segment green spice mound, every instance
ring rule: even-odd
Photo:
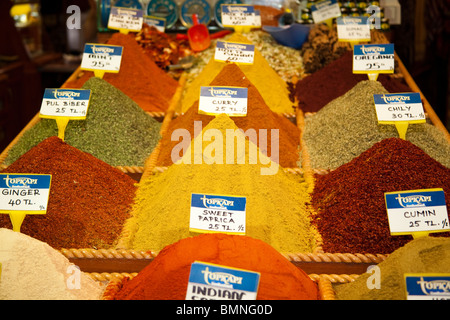
[[[159,132],[161,124],[146,113],[132,100],[122,92],[104,80],[93,76],[83,85],[83,89],[91,89],[91,99],[86,120],[69,120],[65,133],[65,142],[78,149],[90,154],[113,166],[143,166],[146,159],[156,146],[160,138]],[[11,148],[4,162],[5,165],[9,165],[15,161],[27,151],[49,137],[58,135],[56,121],[52,119],[42,119],[23,135],[16,145]]]
[[[378,264],[379,270],[378,274],[380,278],[376,279],[376,274],[372,272],[365,273],[360,276],[354,281],[346,284],[338,285],[335,288],[336,298],[340,300],[406,300],[406,289],[404,277],[405,273],[450,273],[450,239],[446,238],[423,237],[413,240],[397,250],[390,255],[382,262]],[[373,288],[377,281],[380,286],[379,289]]]
[[[334,169],[350,161],[372,146],[377,142],[387,138],[398,137],[398,133],[394,125],[382,125],[378,124],[373,97],[374,94],[390,93],[377,81],[365,80],[360,82],[343,95],[333,100],[313,115],[305,119],[305,128],[303,137],[310,159],[312,168]],[[406,139],[420,148],[434,159],[447,167],[450,167],[450,146],[444,134],[431,124],[409,124]]]

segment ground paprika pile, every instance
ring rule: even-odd
[[[322,237],[324,251],[334,253],[356,253],[389,254],[411,240],[412,236],[391,236],[388,221],[384,197],[384,192],[437,188],[444,189],[446,199],[450,198],[450,169],[437,162],[412,143],[398,138],[389,138],[381,141],[348,163],[325,175],[316,175],[315,186],[312,195],[312,205],[318,214],[313,221]],[[436,234],[448,237],[450,232]],[[450,209],[449,202],[446,210]]]
[[[57,249],[64,248],[108,248],[113,246],[121,231],[124,222],[128,217],[136,190],[135,181],[122,172],[89,154],[81,151],[65,143],[56,136],[47,139],[31,149],[1,173],[22,173],[51,174],[52,178],[47,212],[43,215],[27,215],[21,227],[21,232],[44,242]],[[9,215],[0,215],[0,227],[12,228]]]
[[[279,129],[279,162],[272,153],[271,133],[267,132],[267,143],[264,147],[258,140],[250,140],[254,143],[257,144],[263,154],[269,156],[283,167],[298,167],[297,162],[299,157],[298,152],[300,137],[300,132],[297,126],[285,117],[274,112],[267,106],[258,90],[249,79],[236,64],[227,64],[214,79],[209,85],[212,86],[228,86],[243,87],[248,89],[247,114],[245,117],[230,117],[239,128],[245,131],[249,129],[254,129],[259,136],[259,129],[269,130],[274,129]],[[157,163],[160,166],[170,166],[179,159],[182,155],[173,160],[172,157],[172,151],[179,141],[172,141],[172,133],[178,129],[185,129],[189,131],[192,137],[194,137],[194,121],[201,121],[202,129],[215,117],[208,115],[198,113],[199,101],[197,100],[186,113],[177,117],[171,121],[166,132],[160,141],[161,147],[159,157]]]
[[[119,73],[105,73],[103,79],[109,82],[128,96],[140,106],[144,111],[161,112],[166,111],[178,86],[178,82],[158,67],[154,61],[144,53],[142,49],[131,34],[114,33],[106,44],[113,45],[124,46],[120,69]],[[90,71],[83,71],[80,77],[72,81],[66,83],[66,88],[79,88],[90,78],[94,76],[94,73]]]
[[[247,236],[219,234],[204,234],[199,236],[184,239],[165,247],[148,266],[141,271],[132,280],[124,279],[122,288],[114,295],[114,300],[182,300],[186,299],[186,294],[191,264],[195,261],[217,264],[229,267],[238,268],[261,273],[257,295],[257,300],[319,300],[319,292],[316,283],[312,281],[304,271],[296,267],[267,243]]]

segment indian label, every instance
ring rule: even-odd
[[[256,272],[196,261],[190,265],[191,266],[186,296],[186,300],[256,300],[257,293],[259,284],[260,274]]]
[[[27,211],[27,214],[45,214],[47,207],[51,181],[51,175],[31,174],[18,174],[4,173],[0,175],[0,212],[5,213],[9,213],[13,211]]]
[[[244,235],[246,231],[246,198],[244,197],[220,195],[198,194],[191,194],[190,225],[190,231],[204,233],[216,233],[239,234]]]
[[[91,94],[91,90],[77,89],[55,89],[47,88],[46,87],[41,105],[40,112],[41,117],[69,117],[73,119],[85,119],[88,111],[89,103]]]
[[[215,55],[214,59],[217,61],[230,62],[238,64],[247,64],[245,65],[253,64],[254,60],[255,50],[255,45],[251,44],[240,43],[230,42],[218,40],[216,43]]]
[[[336,0],[325,0],[323,1],[319,1],[312,5],[310,9],[311,10],[311,14],[314,21],[314,23],[319,23],[326,20],[335,18],[341,15],[341,12],[339,4]]]
[[[337,25],[338,40],[345,41],[349,42],[356,41],[362,42],[371,41],[371,37],[370,26],[368,23],[368,18],[363,16],[356,17],[350,16],[341,16],[336,19]]]
[[[391,94],[373,94],[377,117],[379,122],[403,121],[420,122],[425,122],[425,114],[421,98],[419,93],[395,93]]]
[[[222,25],[226,27],[242,26],[246,26],[261,27],[261,18],[259,10],[255,10],[254,6],[250,5],[232,4],[223,4],[221,7],[222,10],[221,15],[222,21]]]
[[[450,274],[447,273],[443,274],[437,274],[433,273],[431,274],[405,274],[406,296],[406,300],[450,300]]]
[[[420,190],[413,190],[384,193],[390,231],[391,235],[399,235],[412,234],[416,232],[445,232],[450,230],[445,195],[443,189],[424,189]]]
[[[246,116],[247,112],[247,102],[248,88],[236,87],[212,86],[208,87],[202,86],[200,90],[199,107],[199,112],[204,114],[215,115],[224,113],[230,116]]]
[[[81,65],[81,69],[91,71],[100,70],[112,73],[119,73],[122,58],[123,48],[122,46],[107,45],[97,44],[91,44],[87,43],[89,44],[85,44]]]
[[[365,44],[361,45],[354,45],[353,64],[353,73],[393,73],[394,71],[395,60],[394,59],[394,44]]]
[[[126,30],[134,32],[138,32],[142,29],[143,21],[143,10],[139,9],[118,7],[111,7],[108,23],[108,28],[115,30]]]

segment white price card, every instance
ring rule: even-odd
[[[140,9],[129,8],[117,7],[111,7],[108,23],[108,28],[115,30],[125,30],[134,32],[138,32],[142,29],[143,21],[144,21],[143,16],[143,11]]]
[[[251,44],[240,43],[230,42],[219,40],[216,43],[215,55],[214,58],[216,61],[220,61],[233,63],[240,64],[247,64],[245,65],[253,64],[254,60],[255,52],[255,45]]]
[[[239,234],[244,235],[246,231],[246,198],[244,197],[222,195],[200,194],[193,193],[191,196],[190,223],[190,231],[204,233],[216,233]]]
[[[361,45],[354,45],[353,64],[353,73],[393,73],[395,64],[394,53],[394,44],[365,44]]]
[[[214,86],[202,86],[200,90],[199,107],[199,113],[202,113],[211,115],[226,114],[229,116],[247,116],[247,102],[248,88],[236,87]]]
[[[450,300],[450,273],[405,273],[404,275],[406,291],[406,300]]]
[[[44,94],[40,110],[40,117],[69,117],[73,119],[85,119],[87,114],[91,94],[91,90],[79,89],[57,89],[45,88]]]
[[[99,70],[111,73],[119,73],[122,58],[123,48],[122,46],[109,45],[95,44],[91,44],[87,43],[89,44],[85,44],[81,65],[82,70],[94,71]]]
[[[147,25],[155,27],[158,31],[163,32],[165,32],[165,29],[166,19],[161,17],[151,16],[144,16],[144,23],[148,24]]]
[[[391,235],[398,235],[413,234],[416,232],[445,232],[450,231],[445,195],[443,189],[435,189],[411,190],[384,193],[390,231]]]
[[[256,300],[260,278],[260,273],[252,271],[198,261],[196,261],[191,264],[190,272],[185,300]]]
[[[352,16],[341,16],[337,18],[337,29],[338,37],[339,41],[352,42],[358,41],[363,42],[370,41],[371,39],[370,25],[368,23],[368,18],[363,16],[354,17]]]
[[[377,117],[379,122],[403,121],[414,122],[425,122],[425,114],[421,98],[419,93],[394,93],[390,94],[373,94]]]
[[[250,5],[236,4],[222,4],[221,8],[222,8],[221,16],[222,20],[222,24],[224,27],[247,26],[257,27],[261,27],[261,16],[259,10],[255,10],[254,6]]]
[[[47,207],[49,196],[51,180],[51,175],[37,174],[20,174],[2,173],[0,176],[0,212],[5,213],[9,213],[13,211],[25,211],[29,214],[45,214]]]
[[[326,20],[332,19],[337,17],[341,15],[341,12],[339,4],[336,0],[322,0],[324,1],[319,1],[313,4],[310,9],[311,10],[311,14],[313,19],[316,24]]]

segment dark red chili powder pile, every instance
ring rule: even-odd
[[[56,249],[67,248],[107,248],[113,245],[120,234],[124,221],[129,218],[129,214],[136,190],[135,181],[122,172],[89,154],[81,151],[67,144],[55,136],[46,139],[23,155],[1,173],[22,173],[51,174],[52,178],[47,213],[43,215],[27,215],[22,223],[21,232],[49,244]],[[13,229],[8,215],[2,214],[0,218],[0,227]]]
[[[291,100],[297,99],[299,108],[304,112],[316,112],[334,99],[344,94],[351,89],[358,83],[364,80],[368,80],[367,74],[353,74],[353,51],[346,51],[342,56],[310,75],[298,81],[291,92]],[[392,93],[411,92],[412,90],[405,84],[402,81],[385,74],[379,74],[378,80],[388,92]]]
[[[444,189],[446,199],[450,199],[450,170],[433,159],[412,143],[398,138],[388,138],[379,142],[356,158],[325,175],[317,175],[314,190],[312,194],[312,204],[318,216],[313,221],[323,239],[323,248],[325,252],[336,253],[357,253],[388,254],[402,246],[413,238],[409,235],[391,237],[385,205],[384,192],[437,188]],[[431,234],[438,236],[450,236],[449,232]],[[448,200],[446,210],[450,209]]]
[[[237,127],[245,131],[249,129],[254,129],[258,135],[258,141],[251,141],[259,146],[262,153],[269,156],[283,167],[287,168],[292,167],[297,167],[299,142],[300,132],[297,126],[287,118],[272,111],[266,104],[258,90],[248,79],[240,68],[235,64],[231,63],[226,65],[214,79],[209,86],[232,86],[248,88],[247,113],[246,117],[231,117]],[[202,129],[215,117],[198,113],[199,101],[197,100],[188,110],[187,112],[171,121],[166,132],[161,139],[161,149],[157,163],[160,166],[170,166],[179,159],[182,155],[172,162],[172,150],[181,141],[172,141],[171,135],[174,130],[179,129],[186,129],[190,132],[192,140],[194,137],[194,121],[202,121]],[[279,160],[272,158],[271,148],[271,129],[279,129]],[[265,129],[267,133],[267,146],[263,147],[259,142],[259,129]]]

